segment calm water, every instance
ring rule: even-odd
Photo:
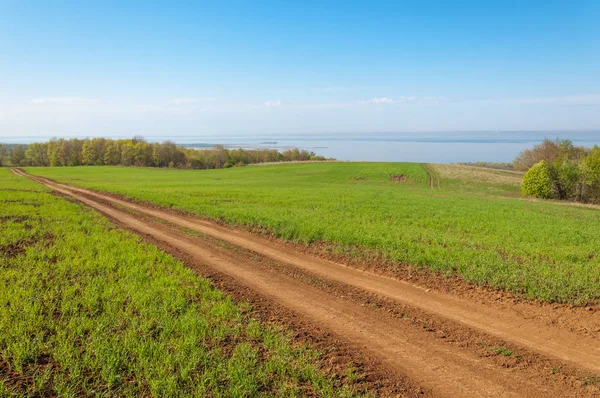
[[[519,152],[540,142],[545,138],[569,138],[577,145],[591,146],[600,144],[600,131],[597,132],[559,133],[548,132],[508,133],[478,133],[410,134],[406,133],[398,134],[347,135],[335,134],[318,136],[288,137],[220,137],[200,139],[180,138],[174,140],[181,144],[222,144],[230,148],[276,148],[281,150],[293,147],[303,148],[324,156],[344,160],[389,161],[434,162],[446,163],[480,161],[511,162]]]
[[[267,136],[192,136],[146,137],[150,142],[172,140],[181,145],[195,145],[199,147],[209,147],[215,144],[223,144],[229,148],[272,148],[283,150],[293,147],[310,150],[324,156],[344,160],[387,161],[432,162],[447,163],[477,161],[510,162],[521,150],[529,148],[547,138],[570,138],[575,144],[587,146],[600,145],[600,131],[576,132],[548,132],[467,132],[425,133],[388,133],[354,134],[275,135]],[[46,141],[48,137],[41,138],[31,137],[1,137],[0,142],[17,143],[27,143],[37,141]]]

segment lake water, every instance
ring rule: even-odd
[[[553,139],[557,138],[570,139],[577,145],[591,146],[600,144],[600,131],[574,132],[561,132],[543,131],[541,132],[471,132],[411,133],[321,134],[299,135],[238,135],[146,137],[149,142],[172,140],[183,146],[208,147],[217,144],[222,144],[229,148],[272,148],[283,150],[295,147],[308,150],[324,156],[340,160],[375,161],[437,162],[444,163],[484,161],[497,162],[511,162],[519,152],[541,142],[545,138]],[[46,140],[49,138],[21,137],[0,137],[0,142],[15,143],[27,143]]]
[[[274,148],[282,150],[294,147],[313,151],[317,154],[342,160],[430,162],[446,163],[484,161],[497,162],[511,162],[519,152],[541,142],[545,138],[569,138],[577,145],[591,146],[600,144],[600,131],[594,132],[561,133],[557,132],[533,132],[521,133],[517,132],[489,133],[399,133],[348,135],[337,134],[276,137],[272,136],[254,137],[207,137],[203,139],[194,139],[181,137],[175,141],[181,144],[223,144],[229,148]]]

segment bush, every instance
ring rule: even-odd
[[[531,150],[524,150],[515,161],[516,169],[526,168],[529,163],[531,167],[525,176],[522,185],[522,194],[543,198],[550,198],[600,204],[600,147],[596,146],[594,148],[576,147],[568,140],[560,140],[554,141],[546,140],[541,144],[536,146]]]
[[[552,195],[552,185],[550,175],[550,168],[548,164],[544,159],[531,167],[525,175],[521,184],[522,191],[523,195],[534,196],[540,198],[550,198]]]
[[[578,163],[569,160],[565,160],[552,166],[550,170],[551,177],[553,184],[553,193],[556,198],[564,200],[580,200],[580,191],[581,169]]]
[[[595,146],[589,156],[585,158],[582,164],[582,176],[585,193],[583,199],[588,202],[596,203],[600,203],[600,147]]]

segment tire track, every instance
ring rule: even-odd
[[[415,329],[401,320],[390,317],[383,317],[353,303],[299,282],[295,279],[253,263],[251,259],[237,261],[207,247],[199,246],[183,234],[177,234],[164,225],[160,226],[140,219],[133,214],[100,203],[62,187],[33,179],[63,194],[70,196],[116,220],[121,224],[141,234],[150,236],[190,255],[203,264],[233,277],[242,284],[256,291],[273,301],[323,327],[360,349],[380,359],[384,365],[419,382],[430,396],[465,397],[508,397],[531,396],[554,396],[557,392],[551,390],[540,381],[522,377],[510,369],[504,369],[458,348],[445,345],[434,338]]]
[[[437,315],[503,340],[512,342],[531,351],[539,353],[596,373],[600,373],[600,345],[593,339],[587,339],[564,330],[529,320],[525,321],[519,314],[490,308],[482,304],[462,299],[440,292],[432,291],[410,283],[359,270],[334,262],[301,254],[256,235],[226,228],[214,223],[153,208],[123,200],[89,190],[57,183],[38,177],[33,179],[42,179],[42,183],[84,194],[129,208],[214,237],[285,263],[291,264],[320,276],[341,282]],[[28,176],[25,172],[20,171],[21,175]]]
[[[508,312],[502,313],[437,292],[429,292],[419,286],[361,271],[328,261],[301,255],[255,235],[232,230],[207,222],[147,207],[88,190],[69,186],[38,177],[30,176],[19,170],[12,170],[17,174],[28,177],[62,193],[72,196],[86,204],[125,223],[132,228],[138,230],[146,228],[131,215],[112,215],[117,211],[94,201],[100,200],[112,203],[203,233],[285,263],[291,264],[314,274],[337,281],[428,311],[525,347],[575,365],[581,368],[596,371],[600,370],[600,358],[597,345],[561,330],[548,329],[546,325],[536,325]],[[370,333],[361,328],[355,329],[352,333],[336,323],[325,325],[366,350],[372,351],[392,367],[434,391],[439,392],[439,385],[433,382],[435,372],[429,367],[429,374],[423,370],[428,357],[438,355],[435,364],[452,362],[441,353],[452,349],[427,340],[428,348],[406,347],[407,341],[398,341],[394,334],[383,330]],[[487,391],[494,391],[494,396],[504,396],[510,389],[492,387],[500,381],[488,381],[473,388],[483,388],[483,390],[455,390],[454,396],[487,396]],[[463,361],[453,372],[464,375],[463,383],[477,374],[477,366],[467,365],[474,360],[467,352],[453,352],[452,356]],[[383,347],[387,344],[398,345],[405,348],[393,352],[405,359],[411,357],[410,351],[414,353],[412,366],[419,368],[419,374],[415,374],[392,359],[393,355]],[[295,301],[299,296],[283,303],[286,307],[312,317],[307,308],[300,306]],[[262,293],[261,284],[270,284],[270,279],[262,279],[260,284],[252,284],[248,277],[239,276],[244,284]],[[330,295],[321,296],[312,291],[305,297],[321,297],[328,302],[316,305],[315,310],[328,308]],[[374,322],[383,323],[367,311],[358,313],[351,312],[354,316]],[[171,241],[159,234],[156,238],[188,252],[192,247]],[[350,321],[347,317],[346,308],[335,314],[340,323],[357,323],[356,319]],[[211,266],[227,273],[231,269],[218,264],[221,259],[215,259]],[[413,331],[404,331],[415,341],[423,341],[422,335]],[[283,299],[270,290],[268,296],[275,301]],[[199,258],[212,258],[210,253],[202,252]],[[536,396],[544,395],[544,389],[538,390],[536,385]],[[526,383],[520,386],[530,393]],[[376,342],[382,340],[387,341],[379,346]],[[513,372],[511,380],[518,380]],[[492,370],[484,367],[484,373]],[[359,339],[360,334],[368,340]],[[153,234],[144,229],[143,233]]]
[[[440,178],[439,173],[437,173],[431,164],[425,163],[421,163],[422,166],[428,174],[429,178],[429,184],[430,188],[435,190],[437,186],[437,190],[441,189]]]

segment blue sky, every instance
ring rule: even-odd
[[[224,135],[278,135],[306,133],[507,130],[600,130],[600,1],[339,1],[151,2],[19,1],[0,1],[0,136],[126,136],[141,134],[150,137]]]

